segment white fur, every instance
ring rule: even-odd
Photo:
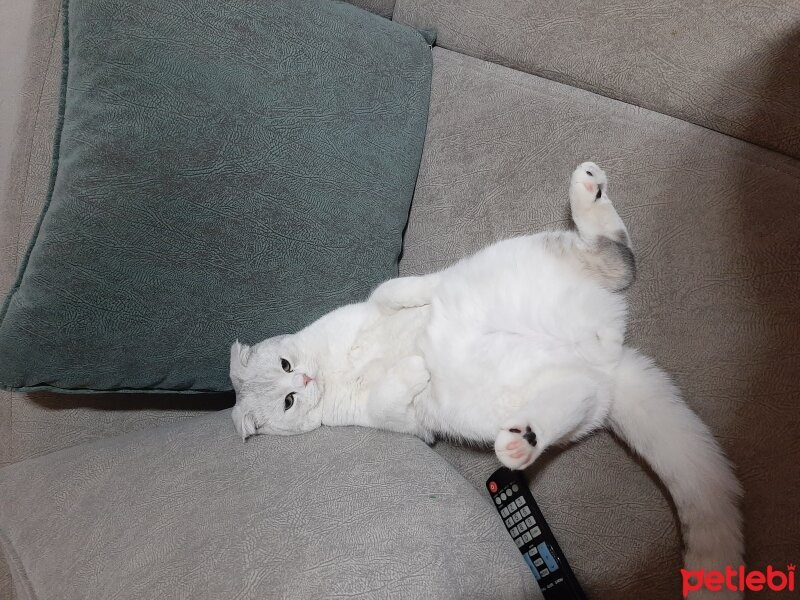
[[[574,171],[569,192],[576,232],[547,232],[498,242],[440,272],[428,276],[400,278],[382,284],[366,302],[337,309],[293,336],[280,336],[250,347],[235,343],[231,353],[231,379],[238,395],[233,420],[243,438],[256,433],[294,434],[323,425],[362,425],[412,433],[428,440],[441,436],[494,444],[498,459],[509,468],[527,468],[546,447],[578,439],[599,427],[609,426],[650,464],[671,492],[683,526],[687,569],[716,568],[741,564],[743,551],[738,482],[712,434],[684,402],[666,374],[633,349],[623,346],[626,324],[626,301],[618,291],[630,282],[632,264],[626,263],[614,249],[630,245],[627,231],[608,198],[606,175],[593,163],[584,163]],[[284,373],[279,359],[288,358],[297,372]],[[284,411],[284,398],[290,392],[296,393],[294,406]]]

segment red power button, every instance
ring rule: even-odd
[[[496,482],[492,481],[490,481],[488,487],[489,491],[493,494],[497,492],[498,490],[498,486]]]

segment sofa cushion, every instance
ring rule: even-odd
[[[12,465],[0,470],[0,533],[24,598],[98,599],[183,598],[280,598],[295,599],[343,597],[396,598],[528,598],[537,593],[535,582],[489,501],[417,438],[358,428],[322,428],[306,435],[290,437],[259,436],[243,444],[233,431],[228,410],[182,423],[100,441]]]
[[[568,179],[576,164],[593,159],[610,173],[609,193],[629,227],[638,261],[638,279],[630,290],[630,343],[642,349],[674,376],[689,403],[710,426],[735,464],[743,484],[747,556],[752,568],[783,565],[797,556],[800,524],[796,498],[800,483],[797,390],[800,356],[795,350],[800,334],[800,233],[796,218],[800,173],[798,161],[691,124],[577,89],[437,48],[434,52],[434,74],[428,132],[401,263],[403,274],[420,274],[445,267],[458,258],[500,238],[568,226]],[[531,469],[534,492],[577,573],[592,597],[654,600],[680,597],[680,538],[663,488],[606,433],[545,457]],[[491,454],[440,444],[436,447],[479,487],[495,460]]]
[[[354,5],[387,18],[391,19],[393,12],[395,0],[346,0]]]
[[[393,20],[422,28],[436,28],[439,46],[652,109],[795,156],[800,158],[800,69],[796,68],[800,49],[800,3],[795,0],[767,0],[757,3],[746,0],[731,0],[725,3],[679,0],[663,3],[643,3],[638,0],[593,1],[571,0],[565,2],[498,0],[397,0]]]
[[[346,4],[325,1],[220,3],[192,0],[178,5],[160,0],[124,4],[109,0],[73,0],[69,3],[61,136],[53,188],[34,242],[0,322],[0,383],[23,389],[204,391],[229,389],[226,349],[235,337],[254,340],[299,328],[334,307],[364,297],[378,282],[394,275],[420,155],[427,114],[430,71],[430,47],[417,32]]]

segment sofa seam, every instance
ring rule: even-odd
[[[12,299],[20,288],[30,257],[40,233],[42,224],[49,210],[54,191],[60,156],[61,139],[64,123],[68,77],[69,55],[69,0],[63,0],[59,17],[62,21],[63,34],[61,66],[62,65],[57,124],[55,128],[50,175],[47,194],[44,205],[38,219],[23,259],[17,265],[17,277],[8,293],[0,310],[0,329],[5,321]],[[14,387],[3,384],[4,388],[14,392]]]
[[[28,141],[28,148],[25,175],[21,187],[23,199],[27,196],[31,170],[31,160],[33,153],[33,138],[35,137],[41,112],[41,103],[47,81],[47,74],[51,68],[52,62],[56,31],[60,27],[62,6],[59,6],[59,12],[51,32],[48,54],[47,64],[43,74],[36,101],[36,110],[33,118],[31,135]],[[21,227],[17,226],[14,261],[15,269],[19,268],[19,251],[21,243]]]
[[[12,578],[12,593],[18,593],[22,591],[25,597],[23,600],[35,600],[37,596],[33,588],[33,586],[22,561],[9,537],[5,533],[0,527],[0,547],[2,550],[10,569]]]

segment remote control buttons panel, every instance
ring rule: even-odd
[[[487,487],[498,512],[542,591],[545,600],[586,600],[582,589],[527,486],[523,474],[501,467],[494,472],[487,481]]]
[[[496,506],[515,543],[522,553],[526,562],[540,586],[544,589],[556,584],[561,578],[548,581],[542,581],[559,570],[559,566],[552,554],[546,542],[541,539],[542,532],[516,483],[501,488],[492,480],[489,484],[489,490],[493,493]]]

